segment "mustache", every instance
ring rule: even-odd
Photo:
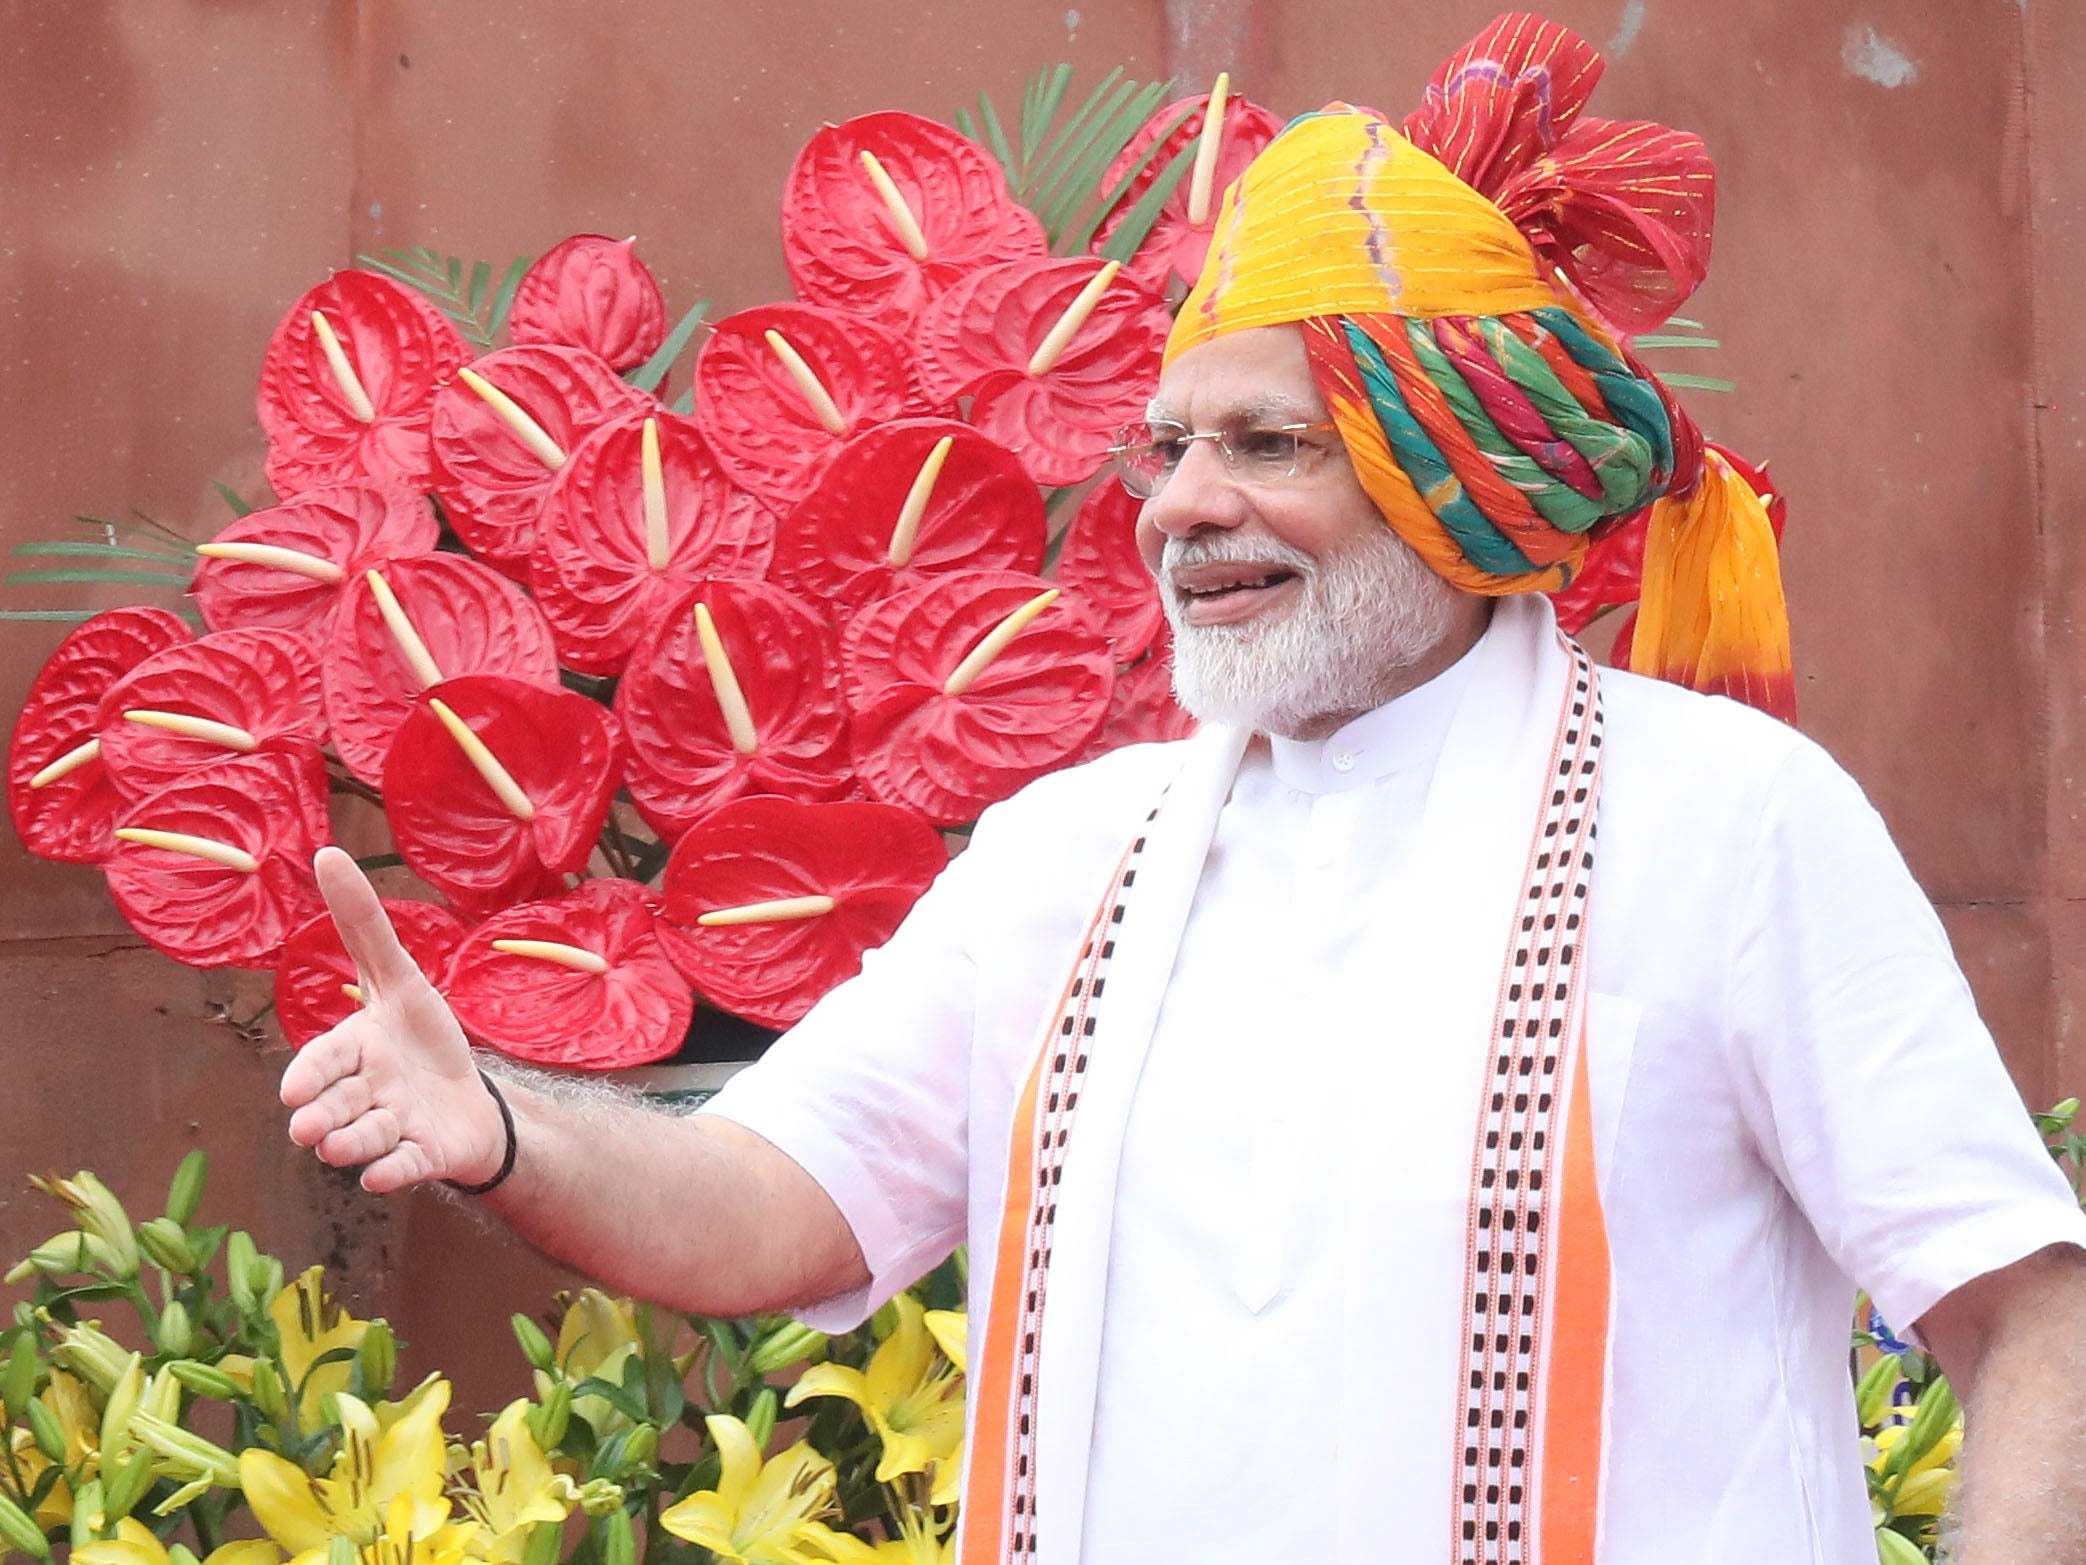
[[[1170,582],[1175,572],[1186,567],[1217,564],[1256,567],[1276,567],[1293,571],[1302,576],[1314,571],[1317,561],[1304,552],[1274,539],[1193,536],[1168,538],[1163,547],[1160,568],[1161,580]]]

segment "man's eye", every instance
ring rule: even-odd
[[[1256,430],[1243,431],[1236,439],[1235,448],[1239,454],[1251,460],[1262,461],[1289,460],[1297,451],[1297,438],[1293,433]]]
[[[1153,441],[1148,448],[1153,460],[1167,468],[1176,467],[1184,457],[1188,442],[1179,438],[1160,438]]]

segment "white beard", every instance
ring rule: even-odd
[[[1316,560],[1274,539],[1240,539],[1222,535],[1166,540],[1160,574],[1162,604],[1174,636],[1173,687],[1181,706],[1202,721],[1247,725],[1260,732],[1291,735],[1325,716],[1371,710],[1396,692],[1399,673],[1416,665],[1451,633],[1458,594],[1386,525],[1355,543]],[[1278,566],[1298,573],[1302,595],[1285,613],[1234,624],[1200,625],[1184,622],[1182,600],[1169,584],[1178,568],[1215,562]]]

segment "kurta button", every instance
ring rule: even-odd
[[[1352,770],[1356,762],[1356,756],[1352,751],[1341,750],[1333,753],[1330,758],[1331,764],[1335,770],[1341,773],[1346,773]]]

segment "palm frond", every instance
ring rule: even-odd
[[[657,351],[641,366],[625,373],[625,379],[638,390],[651,393],[662,383],[672,366],[685,350],[690,340],[707,315],[709,300],[703,299],[696,302],[666,337]]]
[[[357,254],[357,264],[417,290],[449,318],[466,340],[483,351],[493,348],[510,310],[515,292],[530,263],[526,256],[510,262],[498,291],[489,293],[492,274],[491,263],[441,255],[425,247]]]

